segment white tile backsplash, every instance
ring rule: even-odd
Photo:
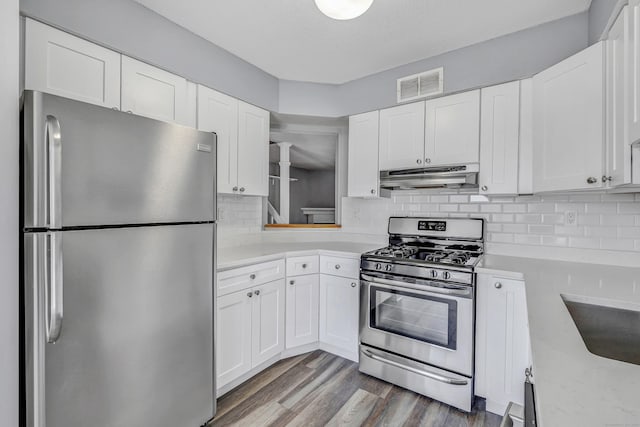
[[[554,247],[586,249],[599,249],[613,251],[640,252],[640,194],[578,194],[564,195],[483,197],[464,192],[444,191],[439,193],[409,192],[393,192],[391,199],[375,199],[371,200],[347,198],[343,199],[343,231],[367,234],[386,234],[389,216],[483,217],[487,222],[487,243],[503,243],[544,247]],[[567,212],[575,212],[577,216],[575,224],[568,224],[565,216]]]
[[[219,194],[217,200],[217,214],[218,218],[217,222],[218,240],[219,246],[231,246],[235,245],[247,235],[258,233],[262,232],[262,197],[252,196],[237,196],[233,195]]]

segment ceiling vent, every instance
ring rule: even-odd
[[[443,67],[401,78],[397,80],[397,100],[399,103],[416,99],[434,96],[443,93]]]

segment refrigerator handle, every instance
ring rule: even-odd
[[[49,114],[46,119],[46,142],[48,157],[48,201],[49,223],[49,228],[54,229],[59,229],[62,225],[62,210],[61,201],[62,197],[61,178],[61,169],[62,145],[60,124],[57,118]]]
[[[62,232],[52,232],[47,234],[48,270],[46,275],[45,284],[47,311],[46,339],[48,343],[55,343],[58,339],[61,332],[63,316],[63,272],[62,249]]]

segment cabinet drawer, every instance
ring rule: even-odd
[[[285,260],[278,260],[223,271],[219,272],[217,276],[218,297],[220,296],[283,278],[285,277]]]
[[[358,279],[359,277],[360,260],[358,259],[328,256],[320,256],[320,272],[323,274],[327,274],[349,278]]]
[[[286,263],[286,272],[287,276],[294,276],[299,275],[314,274],[319,272],[319,256],[315,255],[316,256],[303,256],[297,257],[287,258]]]

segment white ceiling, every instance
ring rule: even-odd
[[[361,17],[348,21],[337,21],[324,16],[316,7],[313,0],[135,0],[180,25],[281,79],[338,84],[547,22],[587,10],[592,0],[375,0],[370,9]]]

